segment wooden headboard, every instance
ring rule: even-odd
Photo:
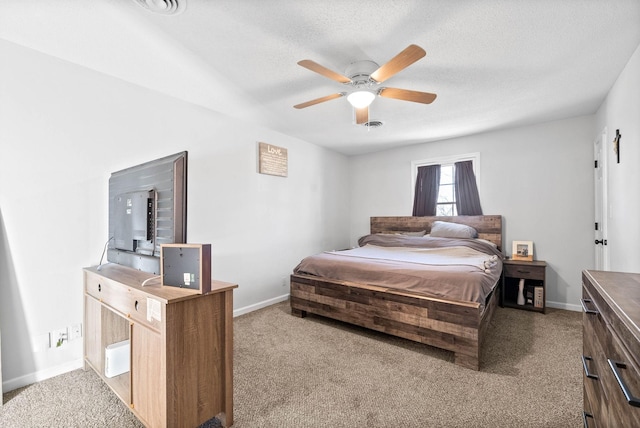
[[[502,215],[480,215],[478,216],[437,216],[415,217],[411,216],[401,217],[370,217],[370,233],[381,233],[399,231],[417,231],[426,230],[428,234],[431,229],[431,224],[435,221],[442,221],[462,224],[470,226],[477,230],[479,238],[493,242],[502,250]]]

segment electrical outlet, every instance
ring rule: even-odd
[[[286,287],[288,284],[288,279],[287,277],[283,277],[281,286]]]
[[[73,340],[78,339],[82,337],[82,324],[78,323],[79,324],[74,324],[70,326],[67,328],[68,332],[68,340]]]
[[[56,348],[62,346],[68,339],[67,328],[54,330],[49,333],[49,348]]]

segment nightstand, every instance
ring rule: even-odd
[[[546,283],[545,278],[546,266],[546,262],[538,260],[532,261],[523,261],[519,260],[505,259],[503,262],[503,268],[501,298],[502,306],[545,313],[546,309]],[[522,295],[519,297],[522,279]],[[519,300],[524,304],[519,304]]]

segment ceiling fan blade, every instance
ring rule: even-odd
[[[382,88],[378,94],[382,97],[397,99],[401,100],[414,102],[426,104],[430,104],[437,98],[437,94],[416,91],[394,88]]]
[[[413,44],[410,45],[389,61],[380,67],[369,76],[374,80],[379,83],[383,82],[397,73],[420,59],[426,55],[426,52],[419,46]]]
[[[363,124],[368,122],[369,120],[369,110],[368,105],[367,107],[359,108],[355,108],[356,124]]]
[[[345,95],[345,93],[335,93],[337,94],[333,94],[323,97],[312,100],[299,104],[295,105],[294,108],[299,109],[305,108],[310,106],[331,100],[338,98],[339,98]]]
[[[317,73],[323,76],[336,81],[340,83],[350,83],[352,80],[345,76],[331,70],[311,60],[302,60],[298,62],[299,65]]]

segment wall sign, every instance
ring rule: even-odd
[[[286,148],[278,147],[267,143],[259,142],[258,145],[258,153],[259,173],[284,177],[287,177],[288,171],[288,153]]]

